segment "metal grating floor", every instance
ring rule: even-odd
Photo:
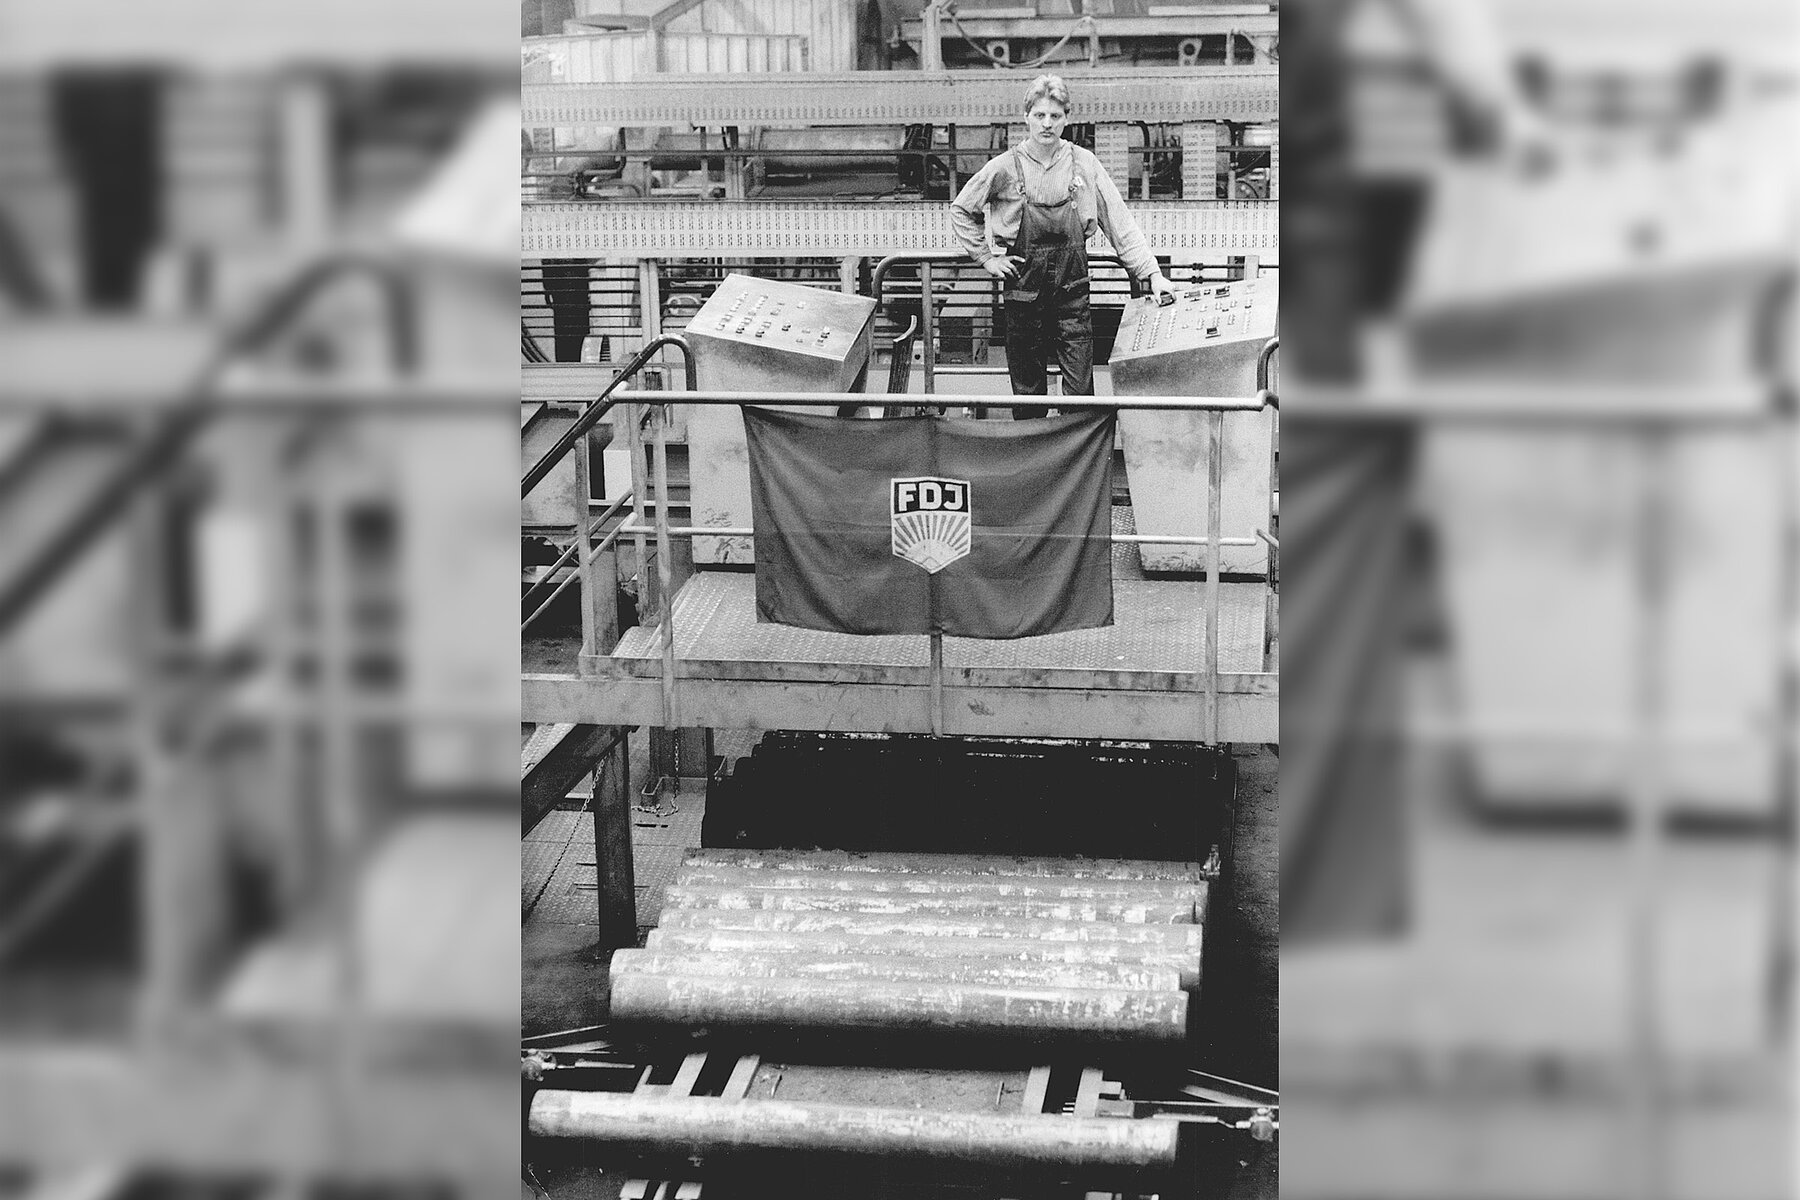
[[[521,844],[522,905],[529,905],[542,891],[529,920],[557,924],[597,925],[597,873],[595,868],[592,814],[574,810],[559,810],[549,813]],[[705,795],[696,789],[676,796],[677,813],[660,814],[634,809],[632,816],[633,867],[639,928],[653,927],[659,919],[664,893],[687,852],[700,845],[705,806]]]
[[[1115,624],[1111,627],[1004,641],[945,638],[944,661],[948,669],[1016,670],[1038,676],[1063,671],[1164,675],[1197,671],[1203,657],[1203,582],[1115,580]],[[923,669],[929,666],[928,639],[918,635],[863,636],[829,633],[761,623],[756,620],[753,575],[702,571],[678,592],[674,612],[678,654],[685,662],[796,664]],[[1221,670],[1230,673],[1262,672],[1267,587],[1260,583],[1221,583]],[[654,628],[638,627],[626,632],[612,657],[654,669],[660,657]]]

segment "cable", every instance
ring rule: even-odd
[[[965,42],[990,62],[995,65],[1010,69],[1035,69],[1045,64],[1085,26],[1091,29],[1098,27],[1092,16],[1086,15],[1077,18],[1070,30],[1041,56],[1028,62],[1016,63],[995,56],[971,37],[961,25],[954,7],[946,4],[942,10]]]

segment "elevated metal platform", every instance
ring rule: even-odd
[[[1021,81],[1005,72],[858,72],[839,74],[791,73],[744,74],[735,78],[729,88],[719,88],[717,75],[659,75],[651,79],[601,83],[566,83],[522,88],[524,126],[745,126],[807,122],[826,125],[985,124],[1015,120]],[[1103,122],[1274,121],[1279,111],[1279,69],[1272,66],[1236,67],[1211,66],[1082,72],[1079,78],[1081,120]]]
[[[1202,583],[1117,580],[1114,627],[1007,641],[944,638],[942,733],[961,736],[1025,736],[1194,741],[1204,736]],[[748,729],[841,730],[923,733],[933,730],[928,639],[922,636],[854,636],[757,623],[752,575],[706,571],[687,581],[674,600],[678,719],[682,725]],[[523,719],[623,725],[664,724],[660,633],[655,627],[628,630],[612,655],[586,657],[582,675],[525,675],[522,684]],[[1220,586],[1220,740],[1228,742],[1279,742],[1278,677],[1265,663],[1266,586],[1227,583]]]

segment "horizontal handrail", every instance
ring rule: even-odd
[[[647,364],[655,353],[666,347],[678,348],[684,356],[686,380],[690,392],[697,387],[696,366],[692,350],[685,338],[679,334],[664,334],[653,339],[640,350],[588,406],[552,448],[543,455],[525,475],[522,481],[522,497],[528,495],[570,451],[617,403],[611,395]]]
[[[578,528],[576,536],[569,545],[545,571],[543,579],[549,579],[575,559],[583,540]],[[592,524],[603,524],[617,514],[632,497],[632,492],[628,490],[608,505],[599,517],[592,518]],[[522,601],[523,605],[528,606],[532,604],[537,594],[546,584],[541,581],[528,591]],[[560,587],[550,596],[550,600],[560,593]],[[532,617],[527,619],[527,624],[537,616],[535,611]]]
[[[521,626],[522,633],[542,615],[570,584],[582,577],[579,569],[566,576],[531,614],[523,619]],[[627,528],[628,522],[622,522],[605,535],[582,560],[580,565],[583,569],[601,554],[612,547],[627,532],[639,532],[639,530]],[[578,549],[581,544],[578,540],[573,549]]]
[[[727,406],[740,405],[775,405],[834,408],[852,404],[860,406],[882,403],[881,394],[842,392],[695,391],[687,392],[641,391],[627,388],[618,393],[617,401],[653,405],[670,403]],[[1255,412],[1274,405],[1274,395],[1265,392],[1251,397],[1194,397],[1158,396],[1125,397],[1061,396],[1049,398],[1056,407],[1066,410],[1163,410],[1221,412]],[[943,393],[917,394],[918,402],[950,407],[985,406],[1013,403],[1016,397]]]
[[[1181,535],[1129,534],[1108,534],[1108,540],[1119,544],[1206,546],[1211,541],[1205,537]],[[667,532],[674,536],[688,536],[755,537],[755,529],[748,527],[690,526],[671,526]],[[1220,546],[1251,547],[1258,545],[1258,537],[1225,537],[1220,539]],[[617,532],[624,534],[655,534],[655,526],[626,522]]]
[[[879,261],[873,271],[871,282],[871,292],[879,309],[884,303],[884,288],[887,273],[895,266],[944,263],[976,265],[963,250],[945,250],[941,251],[915,251],[888,255]],[[1090,255],[1087,262],[1109,264],[1125,269],[1123,260],[1115,255]],[[1139,281],[1126,270],[1133,296],[1139,293]]]

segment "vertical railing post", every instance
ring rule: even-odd
[[[584,436],[575,444],[574,529],[577,551],[573,566],[579,576],[582,630],[581,657],[609,652],[610,648],[601,645],[595,619],[595,604],[598,598],[598,588],[590,552],[592,525],[591,507],[589,503],[591,458],[589,438]]]
[[[932,264],[928,261],[919,263],[920,294],[921,298],[921,322],[920,327],[923,346],[923,371],[924,391],[928,394],[935,392],[936,349],[935,344],[935,318],[933,302],[934,285]]]
[[[668,405],[664,402],[652,410],[654,437],[655,515],[658,569],[658,604],[662,641],[662,725],[671,740],[681,726],[675,676],[676,666],[675,632],[673,625],[673,593],[672,540],[670,535],[667,443]]]
[[[1223,450],[1224,413],[1215,411],[1207,413],[1205,423],[1208,431],[1207,574],[1204,595],[1205,638],[1204,643],[1204,739],[1210,746],[1219,744],[1219,627],[1222,515]]]

